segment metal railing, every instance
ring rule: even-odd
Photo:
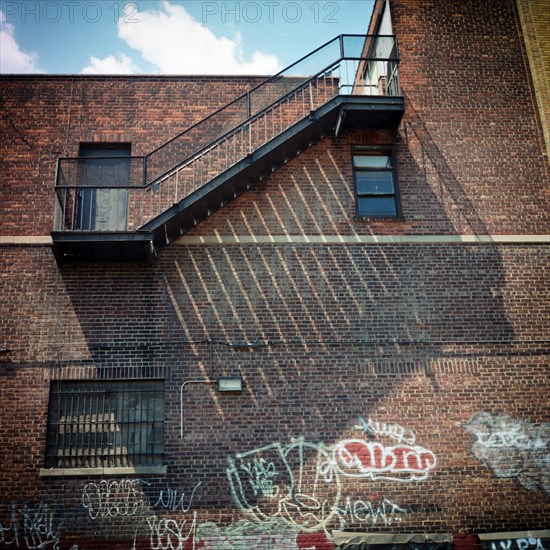
[[[56,181],[56,231],[134,231],[228,169],[338,95],[400,95],[397,42],[394,36],[341,35],[322,46],[191,127],[177,135],[144,157],[130,157],[125,168],[121,168],[121,159],[117,157],[118,179],[125,174],[126,182],[115,181],[112,166],[100,168],[102,159],[59,158]],[[82,175],[91,165],[97,171],[92,175]]]

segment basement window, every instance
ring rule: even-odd
[[[357,213],[358,217],[396,218],[400,216],[398,196],[396,182],[395,164],[393,150],[386,149],[359,151],[353,152],[353,163]]]
[[[46,447],[45,468],[112,468],[162,465],[164,450],[164,382],[160,380],[138,380],[134,381],[56,381],[51,384],[48,418]]]

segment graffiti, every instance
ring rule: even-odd
[[[251,544],[247,541],[254,540],[254,548],[258,550],[272,550],[276,548],[297,548],[296,543],[297,530],[292,528],[283,520],[279,518],[272,518],[263,522],[255,523],[245,520],[239,521],[222,528],[213,523],[204,523],[199,526],[197,532],[198,545],[201,550],[234,550],[239,547],[238,540],[242,540],[244,544]]]
[[[55,510],[46,503],[41,502],[33,508],[26,502],[19,508],[15,503],[9,506],[9,525],[0,522],[0,543],[5,547],[22,545],[30,550],[59,550],[61,523]]]
[[[515,478],[519,485],[528,490],[541,489],[550,496],[550,423],[537,425],[505,415],[496,415],[482,412],[474,415],[469,422],[461,426],[476,437],[471,448],[473,455],[481,462],[490,468],[497,478]]]
[[[9,518],[9,525],[7,525],[7,521],[0,520],[0,543],[4,546],[9,546],[15,543],[18,546],[18,534],[17,509],[15,504],[10,505],[8,514]]]
[[[184,518],[179,523],[176,519],[160,518],[153,516],[146,518],[150,531],[150,544],[151,550],[186,550],[189,548],[194,548],[196,540],[195,535],[197,522],[195,513],[191,522]]]
[[[361,523],[370,523],[374,525],[378,523],[383,523],[387,526],[403,520],[403,516],[407,511],[388,499],[384,498],[380,503],[374,504],[369,501],[356,500],[352,502],[351,498],[347,497],[344,507],[338,507],[338,514],[344,521],[349,518],[349,520]]]
[[[368,442],[357,439],[343,440],[335,446],[332,461],[327,465],[329,469],[333,467],[338,469],[339,473],[348,477],[361,477],[373,479],[384,479],[398,481],[419,481],[425,479],[438,462],[435,455],[429,450],[416,446],[404,446],[386,447],[378,442]]]
[[[290,525],[295,525],[305,532],[322,529],[336,513],[336,506],[340,496],[340,481],[327,480],[321,470],[321,465],[331,458],[322,444],[311,444],[300,438],[284,447],[277,443],[245,453],[239,453],[233,458],[228,458],[229,467],[227,471],[233,499],[239,509],[260,522],[273,518],[282,518]]]
[[[415,445],[416,437],[412,430],[403,427],[397,424],[389,424],[373,421],[369,416],[368,421],[361,417],[359,420],[359,425],[356,426],[357,429],[362,429],[367,435],[378,436],[380,435],[389,437],[395,440],[399,443],[404,443],[408,445]]]
[[[292,550],[320,550],[332,547],[325,533],[302,533],[294,526],[290,525],[281,518],[271,518],[259,523],[243,520],[231,524],[224,528],[220,527],[214,523],[205,523],[198,526],[197,531],[198,548],[202,550],[250,550],[252,540],[255,550],[277,550],[282,548]]]
[[[305,533],[327,530],[329,525],[344,528],[348,521],[390,524],[401,520],[406,511],[386,498],[377,504],[361,500],[353,502],[349,498],[341,505],[341,482],[346,478],[356,478],[412,482],[425,480],[438,463],[433,451],[409,443],[415,441],[414,433],[398,425],[382,424],[361,418],[358,428],[375,436],[384,435],[400,443],[394,446],[386,446],[378,441],[366,441],[362,439],[347,439],[330,446],[319,443],[306,442],[302,437],[285,446],[275,443],[228,458],[227,474],[230,484],[233,501],[241,511],[257,522],[264,522],[272,518],[280,518]]]
[[[103,480],[98,483],[91,482],[86,484],[83,491],[82,504],[92,519],[108,517],[127,516],[137,515],[143,512],[147,504],[146,498],[141,487],[141,481],[137,479],[124,479],[122,480]]]
[[[153,508],[162,508],[173,511],[180,510],[186,513],[190,510],[194,497],[196,491],[202,482],[199,481],[193,488],[187,502],[186,502],[186,494],[176,489],[167,488],[166,490],[160,490],[158,498]]]
[[[82,483],[80,492],[71,496],[70,504],[81,495],[80,505],[74,510],[62,504],[54,506],[43,502],[35,506],[13,504],[0,509],[0,547],[26,548],[40,550],[60,550],[60,530],[86,532],[92,528],[97,533],[99,520],[108,520],[108,527],[119,525],[128,538],[122,539],[131,548],[149,548],[153,550],[191,550],[198,549],[235,550],[249,548],[252,539],[255,548],[262,550],[281,548],[315,550],[327,547],[332,539],[331,530],[343,530],[349,525],[385,527],[397,524],[411,511],[376,493],[369,498],[343,494],[343,484],[354,478],[361,481],[384,480],[407,482],[424,480],[438,464],[434,452],[415,444],[416,436],[411,430],[395,424],[377,422],[360,418],[356,427],[361,437],[340,440],[329,445],[300,438],[292,439],[286,444],[276,442],[227,457],[226,473],[233,502],[247,518],[227,526],[197,522],[197,512],[192,512],[202,480],[186,491],[140,479],[105,479]],[[484,432],[479,436],[482,443],[500,448],[502,438]],[[540,449],[540,442],[521,440],[524,450]],[[64,547],[77,550],[76,539],[64,542]],[[532,550],[523,546],[516,550]],[[510,550],[504,547],[489,550]]]
[[[41,501],[33,507],[27,502],[19,504],[15,502],[8,505],[0,505],[0,547],[22,547],[42,549],[56,549],[59,544],[61,528],[71,531],[78,529],[84,529],[87,525],[88,516],[81,508],[69,509],[63,504],[57,506]]]
[[[249,482],[253,491],[255,496],[259,494],[271,498],[276,496],[279,490],[279,487],[275,485],[274,480],[278,474],[274,463],[270,462],[268,463],[263,459],[254,458],[252,462],[245,463],[241,464],[241,468],[246,471],[249,476]]]
[[[490,546],[490,550],[544,550],[544,546],[540,538],[522,538],[520,539],[514,539],[495,541],[491,541]],[[483,545],[484,547],[487,545]]]

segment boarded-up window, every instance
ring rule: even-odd
[[[53,382],[50,392],[45,468],[80,468],[150,466],[161,466],[163,461],[164,407],[164,381],[148,380],[144,381],[74,382]]]

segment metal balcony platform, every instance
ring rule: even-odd
[[[154,236],[150,233],[144,232],[108,232],[86,231],[51,231],[54,247],[54,253],[59,263],[79,262],[152,262],[156,259],[153,243]]]

